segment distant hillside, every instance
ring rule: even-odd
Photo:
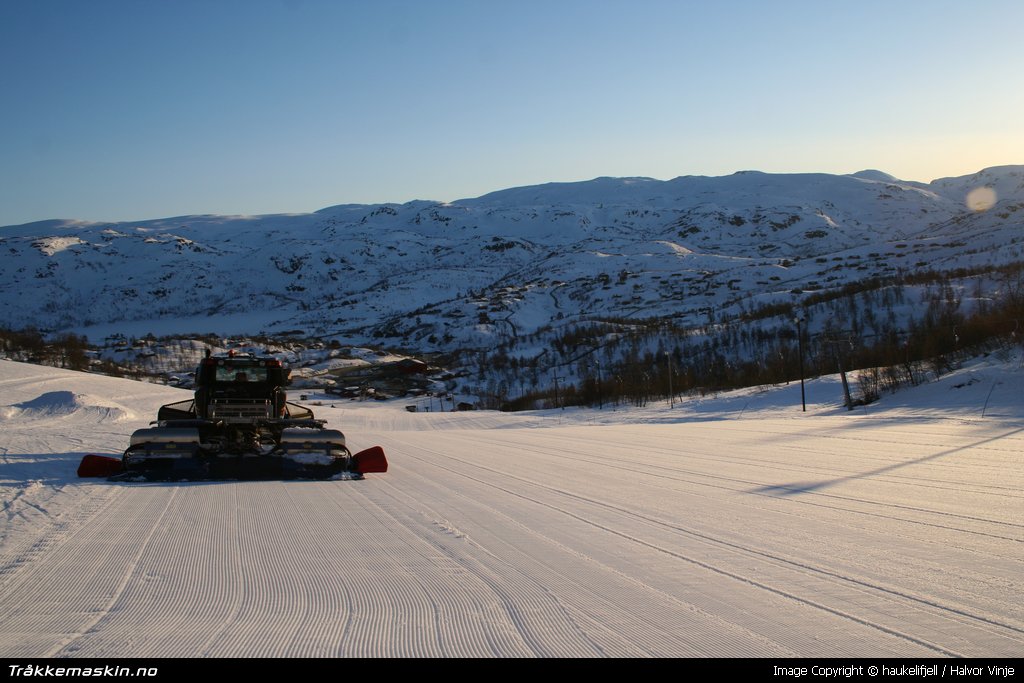
[[[629,320],[649,331],[655,319],[692,334],[709,334],[708,326],[769,319],[771,311],[856,291],[856,283],[881,282],[919,272],[971,272],[970,281],[957,279],[961,300],[991,298],[1001,286],[996,278],[978,276],[987,269],[1024,260],[1024,166],[1004,166],[926,184],[901,181],[874,169],[850,175],[738,173],[726,177],[608,178],[509,189],[451,203],[419,201],[404,204],[342,205],[303,215],[191,216],[113,224],[58,220],[0,228],[0,278],[6,295],[0,303],[0,315],[8,326],[104,335],[113,331],[169,333],[201,332],[278,334],[290,331],[313,337],[402,348],[419,353],[501,350],[523,360],[553,352],[555,341],[595,323],[620,325],[602,329],[600,347],[630,334]],[[889,323],[902,328],[916,315],[912,301],[886,307],[900,318]],[[775,334],[761,322],[747,333]],[[825,327],[824,310],[811,326]],[[556,371],[542,360],[545,377]]]

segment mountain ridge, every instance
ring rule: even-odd
[[[569,320],[669,317],[683,325],[730,318],[760,306],[799,301],[802,294],[838,288],[864,278],[923,269],[967,268],[1021,260],[1020,228],[1024,225],[1024,165],[991,167],[970,175],[924,183],[894,180],[879,170],[846,175],[740,172],[727,176],[682,176],[666,181],[640,177],[608,178],[510,188],[458,201],[335,205],[310,213],[249,216],[189,215],[118,223],[50,220],[0,228],[0,279],[7,293],[0,310],[8,325],[91,333],[127,324],[173,330],[176,320],[208,321],[207,332],[230,320],[223,332],[273,333],[301,330],[310,335],[405,346],[421,352],[490,347]],[[966,194],[976,187],[990,188],[997,200],[984,212],[968,208]]]

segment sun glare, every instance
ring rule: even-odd
[[[987,187],[979,187],[968,192],[965,202],[968,208],[974,211],[981,212],[986,211],[994,206],[997,200],[997,194],[994,189]]]

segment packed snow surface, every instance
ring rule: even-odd
[[[1024,423],[1017,361],[979,361],[944,378],[850,413],[839,407],[838,383],[828,378],[807,383],[808,413],[800,412],[798,385],[636,408],[518,414],[406,412],[403,404],[329,403],[313,408],[356,449],[382,444],[392,469],[359,481],[113,483],[75,478],[75,467],[85,452],[120,454],[132,430],[146,425],[161,404],[189,397],[179,389],[0,361],[0,491],[5,519],[0,529],[0,649],[6,657],[297,656],[1013,656],[1024,652]]]

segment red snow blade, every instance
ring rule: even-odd
[[[387,460],[383,448],[379,446],[375,446],[359,452],[353,456],[355,463],[355,470],[362,474],[374,472],[386,472],[388,467]]]
[[[89,454],[84,456],[77,471],[78,477],[106,477],[120,474],[123,470],[121,458]]]

